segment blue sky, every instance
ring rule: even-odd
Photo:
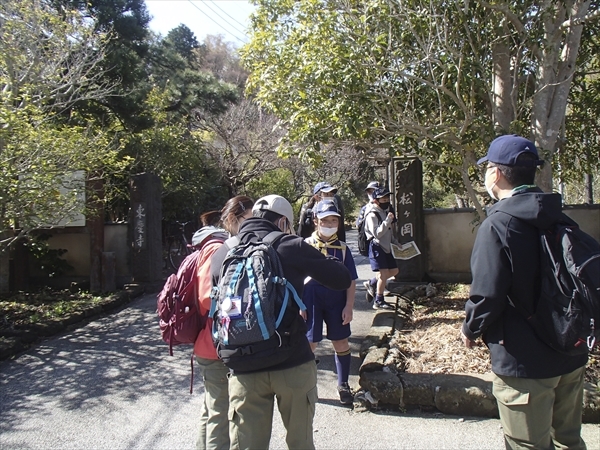
[[[153,18],[149,27],[154,31],[165,35],[172,29],[178,26],[182,23],[192,30],[198,40],[202,41],[207,34],[215,35],[220,34],[224,36],[226,40],[240,46],[247,42],[246,28],[249,24],[249,16],[255,7],[249,1],[237,0],[145,0],[148,11]]]

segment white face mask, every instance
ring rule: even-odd
[[[327,237],[333,236],[339,230],[336,228],[332,228],[318,226],[319,232],[322,236]]]
[[[285,218],[283,218],[279,220],[278,226],[283,233],[290,234],[294,234],[294,231],[289,224],[288,220]],[[281,220],[283,220],[283,225],[281,221]]]
[[[495,194],[493,193],[492,189],[496,184],[496,182],[495,182],[490,186],[487,185],[487,173],[486,171],[486,176],[484,182],[484,183],[486,190],[491,198],[494,200],[498,201],[499,200]]]

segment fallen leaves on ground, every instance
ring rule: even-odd
[[[480,340],[478,347],[467,349],[460,338],[460,331],[464,317],[464,306],[468,298],[469,285],[437,285],[438,296],[431,298],[422,297],[415,300],[412,305],[413,309],[406,320],[403,329],[396,331],[389,346],[400,354],[399,369],[404,372],[442,374],[471,373],[482,374],[492,371],[488,349]],[[586,381],[597,384],[600,377],[600,350],[597,346],[590,356],[586,373]]]

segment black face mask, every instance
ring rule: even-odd
[[[379,203],[379,206],[382,210],[387,211],[390,205],[389,201],[384,203]]]

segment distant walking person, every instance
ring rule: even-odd
[[[372,193],[373,203],[365,217],[365,232],[371,240],[369,247],[369,259],[372,270],[377,273],[376,278],[364,282],[368,300],[374,300],[373,309],[393,309],[392,305],[384,301],[384,294],[387,280],[395,276],[398,272],[398,267],[391,251],[391,243],[398,243],[393,234],[392,226],[395,216],[390,210],[390,191],[386,188],[378,188]]]
[[[365,217],[373,202],[372,197],[373,192],[380,187],[379,181],[370,181],[365,189],[365,191],[368,197],[368,202],[362,206],[359,212],[356,222],[357,229],[362,222],[363,222]]]
[[[473,347],[480,336],[489,349],[494,374],[493,393],[496,397],[507,449],[586,449],[581,433],[584,373],[588,355],[570,356],[556,352],[537,337],[527,320],[515,307],[534,312],[540,289],[540,248],[539,229],[546,229],[561,219],[561,196],[557,194],[545,194],[533,184],[537,166],[542,164],[534,143],[520,136],[506,135],[496,139],[490,144],[487,155],[477,163],[487,163],[484,182],[487,192],[497,203],[489,209],[487,217],[479,227],[471,258],[472,282],[469,299],[465,305],[466,317],[462,327],[462,338],[466,347]]]
[[[297,235],[305,239],[311,236],[315,229],[313,209],[316,204],[317,203],[322,200],[329,199],[334,202],[340,214],[340,222],[338,230],[338,237],[345,242],[344,210],[342,198],[337,193],[338,189],[326,182],[318,182],[313,189],[313,195],[308,202],[303,205],[301,209],[298,228]]]

